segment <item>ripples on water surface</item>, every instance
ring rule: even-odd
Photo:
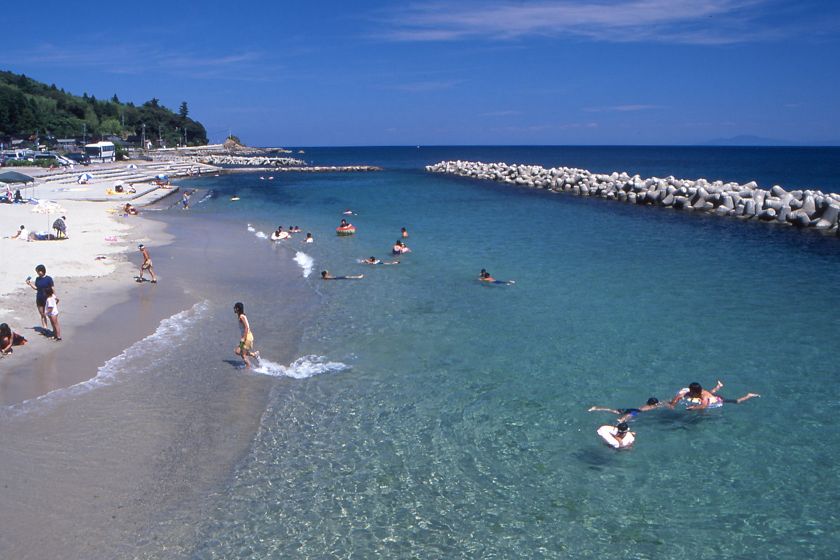
[[[827,388],[836,381],[836,345],[840,310],[838,241],[817,234],[717,218],[529,191],[420,173],[416,168],[439,159],[483,159],[451,148],[426,160],[404,152],[379,154],[391,170],[367,175],[282,176],[269,187],[249,175],[207,180],[221,195],[201,211],[245,224],[267,233],[278,225],[300,225],[317,239],[306,251],[316,272],[304,280],[320,295],[319,314],[305,329],[300,355],[315,354],[348,365],[350,369],[300,380],[281,380],[274,388],[253,445],[203,527],[196,558],[340,557],[564,557],[679,558],[755,557],[830,558],[837,549],[838,505],[838,434],[830,427],[840,409]],[[594,430],[612,415],[585,412],[590,405],[637,407],[653,394],[664,400],[692,380],[708,386],[723,378],[728,398],[756,390],[763,398],[698,414],[665,410],[644,415],[633,424],[639,438],[633,451],[616,453],[600,444]],[[399,266],[364,267],[355,261],[370,255],[385,258],[402,225],[409,229],[412,251]],[[337,239],[332,233],[345,207],[355,211],[356,237]],[[316,273],[325,267],[335,274],[366,273],[363,282],[321,282]],[[757,178],[741,158],[732,177],[726,167],[715,167],[723,180]],[[474,281],[481,267],[515,286],[483,286]],[[326,155],[351,162],[366,156],[347,150]],[[292,260],[300,238],[277,254]],[[492,152],[484,161],[521,161]],[[554,153],[555,164],[585,166]],[[236,208],[225,202],[233,192],[243,197]]]

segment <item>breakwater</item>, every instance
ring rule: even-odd
[[[818,190],[798,190],[788,191],[777,185],[769,189],[762,189],[754,182],[743,184],[732,182],[678,179],[670,176],[665,178],[632,176],[624,172],[600,174],[581,169],[561,167],[547,169],[541,166],[461,161],[445,161],[425,167],[428,172],[443,173],[484,180],[489,180],[527,187],[636,204],[644,204],[783,224],[804,228],[812,228],[838,234],[838,217],[840,213],[840,194],[823,192]]]
[[[306,162],[299,159],[287,157],[251,156],[215,155],[209,155],[197,156],[193,159],[198,162],[211,165],[223,165],[267,168],[268,167],[298,167],[305,166]]]

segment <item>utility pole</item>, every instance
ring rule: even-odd
[[[142,150],[146,151],[146,140],[145,131],[146,127],[145,123],[142,123]]]

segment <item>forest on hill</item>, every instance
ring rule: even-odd
[[[184,137],[188,145],[202,145],[207,143],[207,135],[204,125],[188,117],[189,111],[186,101],[180,105],[178,112],[174,112],[160,104],[158,99],[154,98],[138,106],[120,101],[116,94],[111,99],[99,100],[86,93],[80,97],[66,92],[55,85],[47,85],[25,76],[6,71],[0,71],[0,137],[9,137],[29,139],[84,138],[88,141],[96,141],[108,136],[116,136],[139,143],[145,133],[145,138],[157,145],[159,137],[166,146],[173,146],[184,143]]]

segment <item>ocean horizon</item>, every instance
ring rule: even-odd
[[[72,496],[67,505],[44,516],[61,534],[44,538],[69,550],[68,557],[221,558],[327,557],[768,558],[833,558],[840,543],[836,507],[840,435],[832,427],[840,402],[824,392],[837,375],[836,344],[840,330],[840,239],[792,228],[558,194],[424,172],[424,166],[448,159],[576,167],[595,172],[759,183],[761,188],[840,190],[840,148],[620,146],[411,146],[405,147],[301,148],[311,165],[378,165],[383,171],[366,173],[243,173],[183,180],[182,187],[198,189],[189,212],[166,200],[145,214],[165,223],[175,242],[154,249],[156,271],[165,282],[175,282],[197,303],[173,312],[154,333],[91,373],[94,381],[3,412],[4,468],[26,472],[33,482],[49,479],[49,490]],[[727,399],[755,391],[762,397],[701,412],[664,408],[641,414],[630,424],[638,439],[631,450],[614,451],[595,432],[616,417],[588,407],[636,408],[653,396],[664,402],[694,380],[711,389],[720,378]],[[233,352],[239,333],[232,305],[243,301],[263,359],[259,368],[244,371]],[[275,244],[268,238],[277,227],[299,226],[302,232]],[[411,253],[390,254],[404,226]],[[476,280],[481,268],[511,285],[487,285]],[[342,217],[358,228],[352,237],[335,236]],[[365,278],[341,282],[320,280],[321,271]],[[370,255],[399,265],[364,265]],[[33,451],[26,442],[49,433]]]

